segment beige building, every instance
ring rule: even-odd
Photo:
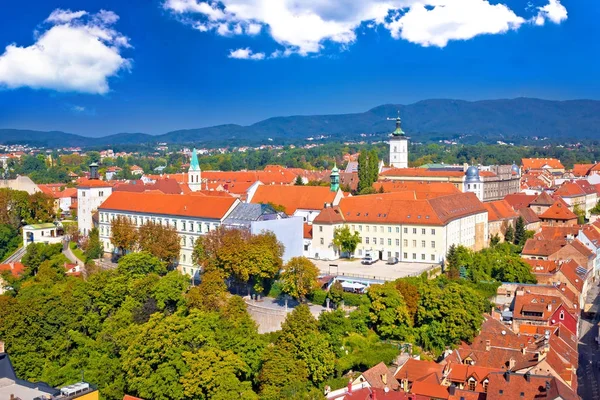
[[[430,263],[439,263],[443,261],[451,245],[461,245],[477,250],[487,246],[488,240],[488,212],[473,193],[461,193],[429,198],[415,198],[414,192],[400,192],[343,198],[337,206],[325,208],[313,222],[313,238],[314,258],[332,260],[340,257],[340,251],[333,243],[335,229],[347,225],[352,232],[358,232],[361,240],[353,256],[362,257],[368,254],[377,259],[385,259],[396,256],[400,261]]]

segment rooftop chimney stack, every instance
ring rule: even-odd
[[[5,343],[2,341],[0,341],[0,354],[5,352]]]
[[[491,340],[486,340],[486,351],[488,351],[489,352],[491,348]]]

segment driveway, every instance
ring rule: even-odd
[[[409,276],[417,276],[422,273],[438,266],[437,264],[413,263],[402,262],[392,265],[387,265],[385,261],[379,261],[371,265],[365,265],[361,264],[361,259],[351,261],[345,260],[328,261],[320,260],[312,260],[320,270],[322,274],[337,276],[348,276],[386,281],[390,281]]]

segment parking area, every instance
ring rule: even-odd
[[[377,280],[390,281],[400,278],[410,276],[417,276],[438,266],[437,264],[413,263],[402,262],[392,265],[387,265],[385,261],[379,261],[371,265],[362,265],[360,259],[350,261],[341,259],[333,261],[317,260],[312,260],[320,270],[322,274],[339,276],[339,275],[365,278]]]

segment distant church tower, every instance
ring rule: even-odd
[[[339,181],[340,177],[339,174],[339,170],[335,164],[334,162],[334,166],[331,172],[330,177],[330,191],[335,192],[339,191]]]
[[[397,168],[408,168],[408,139],[405,135],[401,128],[401,120],[398,113],[397,119],[395,117],[396,125],[396,130],[392,133],[389,144],[390,146],[390,154],[389,158],[390,166]],[[388,118],[388,120],[395,120],[392,118]]]
[[[197,191],[201,189],[201,171],[198,160],[196,149],[194,147],[192,154],[190,164],[188,171],[188,185],[191,191],[193,192]]]

